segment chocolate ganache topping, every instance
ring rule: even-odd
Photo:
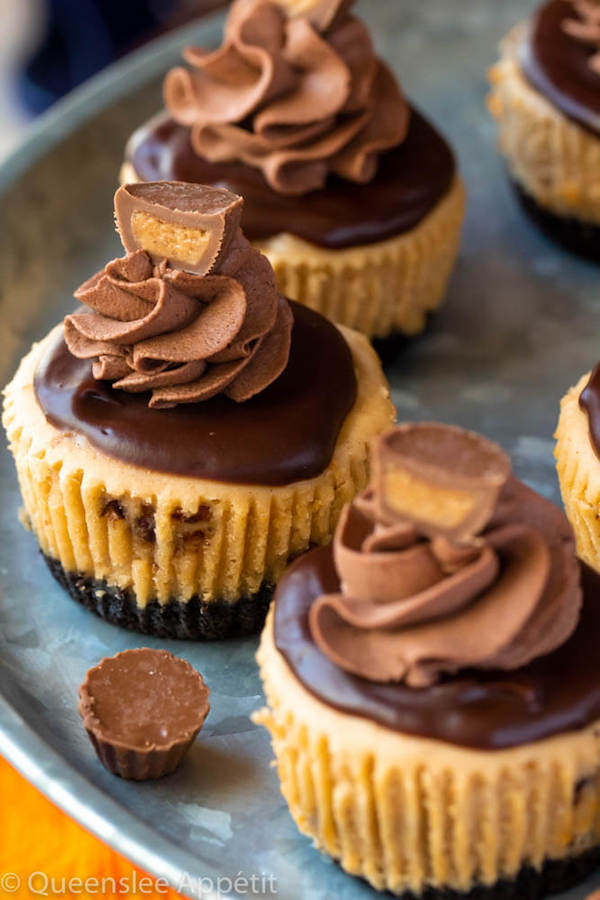
[[[528,81],[559,110],[566,116],[593,133],[600,134],[600,4],[595,0],[550,0],[540,7],[532,23],[527,36],[521,43],[519,57],[521,68]]]
[[[310,607],[309,620],[313,641],[329,659],[344,670],[374,682],[403,682],[412,687],[425,687],[465,669],[515,670],[563,645],[576,627],[581,605],[580,575],[571,528],[557,509],[552,521],[540,518],[537,508],[515,503],[509,460],[497,445],[462,429],[426,423],[400,426],[380,438],[374,450],[372,484],[343,514],[334,539],[334,558],[342,591],[321,596]]]
[[[579,398],[579,406],[587,416],[589,429],[590,441],[596,455],[600,460],[600,363],[598,363],[592,372],[588,381]]]
[[[222,47],[211,53],[188,47],[183,56],[191,68],[176,67],[167,76],[164,88],[166,106],[175,120],[191,129],[192,146],[198,155],[212,163],[242,162],[261,171],[269,185],[283,195],[300,195],[323,187],[330,173],[356,183],[368,183],[376,173],[380,153],[400,144],[408,133],[409,109],[392,73],[375,54],[367,26],[349,14],[350,0],[320,0],[309,5],[307,14],[294,15],[294,4],[259,0],[236,0],[231,7]]]
[[[577,15],[564,21],[562,27],[567,34],[592,48],[594,52],[589,58],[588,64],[595,73],[600,75],[600,3],[596,0],[572,0],[574,11]]]
[[[125,185],[116,192],[115,201],[117,224],[128,256],[112,261],[77,290],[75,295],[90,311],[65,317],[65,341],[71,353],[79,359],[94,359],[92,370],[95,379],[113,381],[113,387],[132,393],[151,392],[149,407],[160,408],[203,401],[222,393],[241,403],[264,390],[281,375],[288,362],[293,318],[288,303],[278,292],[270,262],[244,238],[239,226],[243,202],[240,197],[216,188],[172,182]]]

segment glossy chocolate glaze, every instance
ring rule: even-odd
[[[533,23],[529,40],[522,45],[520,61],[523,72],[532,85],[566,116],[592,132],[600,134],[600,76],[589,67],[589,60],[595,48],[563,32],[562,24],[565,20],[577,18],[573,4],[567,0],[551,0],[539,10]]]
[[[321,701],[341,711],[373,720],[393,730],[484,750],[500,749],[536,741],[551,735],[582,728],[600,717],[600,575],[582,564],[584,600],[580,622],[572,637],[557,650],[513,672],[468,671],[428,688],[419,689],[397,684],[374,683],[346,673],[320,652],[312,640],[308,623],[308,608],[318,595],[340,591],[340,587],[334,566],[331,547],[312,550],[291,566],[280,583],[275,596],[274,640],[276,645],[301,683]]]
[[[216,164],[207,162],[196,155],[191,146],[189,129],[176,123],[165,114],[154,119],[135,133],[128,146],[127,159],[143,181],[174,180],[203,183],[226,188],[245,197],[242,228],[250,240],[259,241],[283,232],[289,232],[316,245],[333,249],[373,243],[412,230],[433,209],[448,191],[455,173],[454,157],[446,141],[414,108],[408,134],[402,145],[381,155],[376,177],[369,183],[362,185],[331,176],[325,188],[296,198],[279,194],[269,187],[260,171],[241,164]]]
[[[597,457],[600,459],[600,362],[593,371],[587,384],[579,397],[579,403],[580,407],[587,415],[588,419],[590,439]]]
[[[222,394],[198,404],[183,404],[170,409],[149,409],[147,394],[133,394],[113,389],[109,381],[97,381],[92,377],[91,362],[72,357],[61,336],[51,346],[35,371],[35,396],[50,423],[59,430],[83,433],[96,448],[112,457],[151,470],[220,481],[277,486],[313,477],[323,472],[331,460],[341,428],[356,399],[357,386],[352,353],[338,329],[319,314],[291,302],[294,318],[291,355],[284,373],[264,391],[240,405]]]

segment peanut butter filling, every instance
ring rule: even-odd
[[[205,230],[191,228],[187,226],[171,224],[142,211],[136,211],[132,217],[132,230],[137,243],[150,254],[165,257],[172,257],[195,266],[201,261],[205,254],[209,240],[209,236]]]

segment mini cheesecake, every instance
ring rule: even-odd
[[[531,21],[517,26],[508,34],[501,46],[501,59],[490,71],[491,92],[488,105],[499,126],[500,150],[506,162],[510,176],[525,210],[545,233],[567,249],[594,261],[600,257],[600,34],[600,21],[597,5],[593,0],[550,0],[541,5]]]
[[[379,361],[363,335],[333,325],[317,313],[286,300],[277,290],[271,264],[246,240],[239,227],[243,200],[224,190],[177,182],[123,186],[116,195],[116,215],[127,256],[110,262],[75,293],[83,308],[31,348],[5,392],[4,422],[16,464],[27,521],[53,574],[73,597],[109,621],[147,633],[184,638],[213,638],[252,632],[262,625],[273,587],[289,561],[312,546],[329,542],[343,504],[367,483],[369,441],[393,421],[394,412]]]
[[[600,640],[600,577],[576,559],[573,533],[562,511],[513,477],[508,459],[498,446],[472,433],[432,423],[416,423],[395,428],[374,443],[371,484],[344,510],[332,546],[314,549],[292,565],[279,584],[257,653],[268,705],[255,716],[270,731],[284,797],[299,828],[349,873],[406,899],[538,898],[567,888],[593,869],[600,859],[600,710],[598,644]]]
[[[441,304],[457,254],[464,210],[464,191],[451,148],[434,126],[404,98],[390,69],[376,56],[367,27],[351,14],[352,2],[315,0],[298,5],[285,0],[239,0],[231,5],[222,48],[208,54],[191,47],[183,54],[188,66],[169,71],[164,84],[165,110],[133,133],[126,150],[122,181],[180,180],[224,186],[245,197],[243,225],[248,238],[271,259],[281,291],[287,296],[371,337],[387,337],[395,333],[414,334],[424,329],[427,314]]]

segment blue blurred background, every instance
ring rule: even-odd
[[[29,120],[43,111],[75,87],[116,59],[167,31],[226,4],[227,0],[0,0],[0,157],[11,150]]]

